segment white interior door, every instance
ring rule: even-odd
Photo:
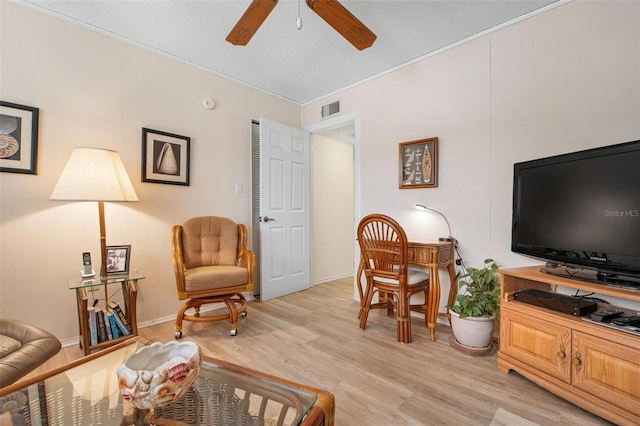
[[[310,288],[311,283],[310,246],[310,134],[303,130],[287,126],[261,117],[260,124],[260,258],[261,299],[266,300]]]

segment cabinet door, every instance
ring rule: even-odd
[[[519,360],[536,369],[566,382],[570,383],[570,340],[571,332],[569,328],[556,325],[550,322],[542,320],[532,316],[512,311],[505,306],[502,310],[501,319],[501,351]]]
[[[572,344],[573,350],[572,356],[573,360],[573,385],[610,403],[632,413],[640,413],[640,350],[615,343],[605,339],[574,331]]]

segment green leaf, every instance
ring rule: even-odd
[[[465,274],[461,276],[458,282],[459,293],[454,304],[446,307],[462,317],[468,316],[477,317],[490,317],[495,315],[499,308],[499,299],[500,295],[499,280],[497,272],[499,266],[491,259],[485,259],[483,268],[480,269],[471,267],[467,268]]]

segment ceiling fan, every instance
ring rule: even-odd
[[[370,47],[377,38],[375,34],[336,0],[305,0],[309,8],[332,27],[356,48],[362,50]],[[257,31],[276,5],[279,0],[253,0],[245,12],[226,38],[227,41],[235,45],[246,45]]]

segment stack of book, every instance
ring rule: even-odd
[[[132,330],[131,325],[118,303],[114,301],[110,301],[106,307],[93,306],[88,308],[88,319],[90,340],[90,344],[93,345],[115,339],[132,334]]]

